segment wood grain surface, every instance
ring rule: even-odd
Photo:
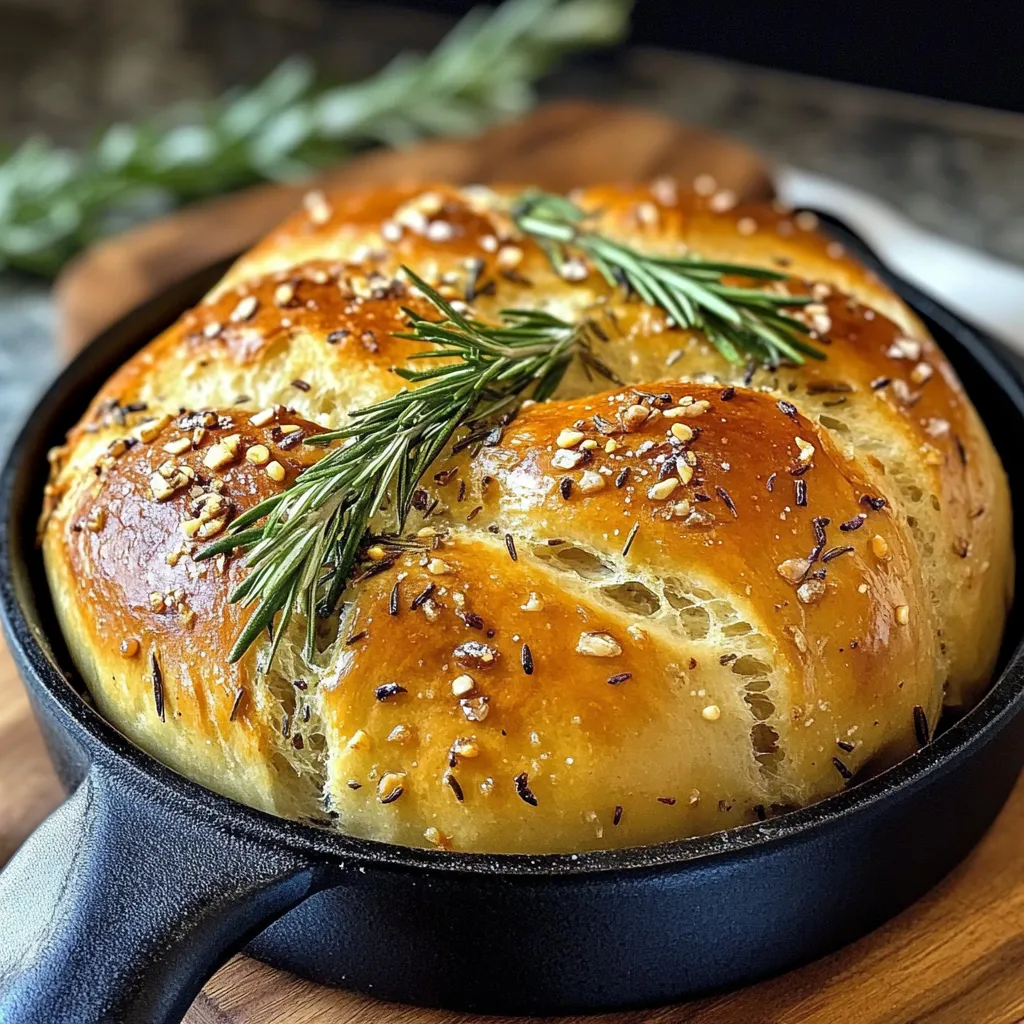
[[[606,1024],[1019,1024],[1024,1021],[1024,780],[990,832],[970,857],[934,891],[882,928],[831,957],[757,986],[672,1007],[582,1019]],[[558,104],[493,132],[482,140],[429,143],[401,153],[373,153],[325,176],[334,183],[439,178],[461,180],[529,180],[557,189],[610,177],[626,179],[673,173],[686,181],[704,170],[743,195],[768,196],[772,192],[768,172],[756,156],[735,145],[640,111],[584,104]],[[59,284],[63,340],[69,351],[149,294],[191,270],[246,246],[295,206],[300,190],[275,186],[256,189],[196,207],[113,240],[85,254],[66,273]],[[238,956],[213,977],[187,1015],[187,1024],[445,1024],[502,1023],[496,1019],[391,1005],[349,992],[324,988]],[[0,865],[61,797],[10,657],[0,640]],[[614,153],[614,174],[608,170],[608,152]]]

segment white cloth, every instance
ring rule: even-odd
[[[776,171],[776,183],[781,198],[790,206],[813,208],[839,216],[896,272],[960,314],[1024,354],[1024,269],[922,229],[885,202],[840,182],[785,165]]]

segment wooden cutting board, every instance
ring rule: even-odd
[[[705,1024],[1019,1024],[1024,1021],[1024,781],[991,831],[969,859],[935,890],[895,920],[837,954],[779,978],[739,991],[662,1009],[589,1018],[603,1024],[639,1024],[643,1022]],[[672,173],[685,182],[704,172],[744,197],[767,198],[773,194],[769,172],[755,155],[737,145],[639,110],[561,102],[472,141],[431,142],[400,153],[370,153],[324,176],[332,184],[419,179],[532,181],[556,190],[609,178],[638,179]],[[302,190],[271,185],[222,198],[156,222],[90,250],[69,267],[57,285],[62,342],[70,353],[107,323],[164,285],[207,263],[243,249],[295,207]],[[502,1024],[496,1019],[391,1005],[348,992],[323,988],[238,956],[215,975],[187,1014],[187,1024],[364,1024]],[[0,640],[0,865],[62,797],[9,655]]]

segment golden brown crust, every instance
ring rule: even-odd
[[[255,654],[233,665],[225,657],[251,611],[229,601],[229,592],[246,576],[242,562],[233,556],[198,562],[194,555],[219,535],[238,513],[290,485],[322,453],[297,441],[319,428],[280,409],[267,411],[257,427],[239,410],[221,408],[147,419],[146,411],[128,414],[127,433],[118,425],[88,435],[95,458],[65,465],[56,479],[64,494],[46,526],[44,550],[51,584],[67,642],[87,679],[104,681],[91,687],[100,709],[131,736],[179,770],[190,774],[197,744],[202,744],[207,785],[257,806],[294,816],[312,812],[275,780],[283,765],[275,754],[281,746],[282,715],[268,687],[259,685]],[[316,801],[315,788],[305,795]]]
[[[951,368],[915,317],[876,277],[814,230],[812,219],[765,207],[740,207],[712,188],[691,192],[660,184],[589,189],[574,196],[602,229],[645,248],[770,267],[792,275],[781,287],[816,298],[803,315],[828,359],[776,370],[732,366],[699,335],[679,329],[587,268],[563,280],[534,243],[519,236],[506,210],[513,189],[395,188],[310,199],[302,210],[240,260],[208,298],[126,364],[104,386],[54,466],[44,538],[48,571],[70,647],[102,710],[131,737],[175,767],[234,797],[291,816],[317,816],[322,792],[341,829],[372,837],[473,849],[533,851],[627,845],[713,830],[837,791],[852,773],[873,771],[909,753],[948,701],[969,704],[986,684],[998,647],[1013,576],[1008,491],[996,453]],[[195,563],[196,541],[175,557],[199,487],[214,473],[234,516],[291,479],[319,453],[250,423],[264,409],[307,433],[343,423],[349,411],[395,393],[405,383],[392,372],[422,347],[393,335],[406,327],[402,306],[430,310],[398,272],[405,264],[482,319],[510,306],[539,306],[572,320],[587,315],[602,325],[601,358],[632,386],[608,392],[573,367],[553,403],[524,408],[497,445],[440,459],[422,483],[434,513],[409,525],[431,549],[400,554],[384,571],[350,587],[343,621],[324,623],[322,662],[304,665],[291,626],[271,673],[260,672],[255,652],[230,666],[226,655],[248,613],[227,599],[245,571],[241,558]],[[175,423],[96,470],[109,444],[187,409],[216,409],[232,421],[209,429],[199,448],[173,455]],[[469,699],[488,696],[486,719],[473,721],[451,687],[456,676],[474,674],[452,652],[467,637],[492,646],[500,656],[478,670]],[[262,442],[286,474],[279,482],[240,455],[215,473],[203,464],[206,449],[236,433],[240,452]],[[170,459],[197,479],[156,502],[153,478]],[[165,722],[156,716],[150,651],[159,659]],[[451,742],[462,737],[480,748],[449,765]],[[380,701],[374,690],[393,681],[406,689]],[[136,658],[119,653],[124,636],[140,642]],[[556,455],[564,429],[583,434]],[[663,497],[657,476],[680,481]],[[535,671],[521,668],[525,642]]]
[[[662,382],[643,422],[630,431],[617,426],[640,399],[628,390],[527,408],[507,430],[500,446],[439,469],[449,488],[467,478],[466,512],[434,546],[353,589],[352,637],[319,694],[331,759],[328,792],[346,830],[408,843],[435,827],[454,848],[479,848],[500,828],[509,849],[562,850],[655,841],[747,821],[778,807],[806,803],[841,787],[846,773],[882,768],[916,749],[915,708],[933,726],[941,709],[933,626],[916,553],[868,469],[844,458],[812,424],[766,395]],[[386,773],[401,775],[403,794],[379,814],[375,785]],[[451,766],[449,752],[462,737],[480,752]],[[567,429],[583,435],[572,447],[557,449],[552,441]],[[514,780],[525,771],[537,805],[524,801]],[[486,646],[488,661],[458,654],[473,642]],[[374,690],[393,681],[404,691],[377,701]],[[680,483],[676,461],[693,459],[692,478]],[[809,496],[805,507],[794,502],[793,485],[802,480]],[[473,685],[461,702],[452,682],[469,677]],[[670,432],[674,424],[695,431],[685,444]],[[576,468],[552,467],[585,454]],[[615,806],[622,806],[619,828],[611,829]]]
[[[730,365],[702,338],[657,330],[664,317],[635,306],[616,318],[623,335],[601,352],[604,359],[626,379],[653,379],[673,372],[683,379],[703,379],[709,373],[722,383],[766,389],[795,404],[831,433],[837,444],[851,448],[888,476],[929,566],[926,575],[939,616],[950,704],[971,704],[988,682],[998,650],[997,637],[978,627],[978,622],[1002,622],[1009,606],[1013,559],[997,562],[983,553],[1005,546],[1010,532],[1008,491],[1003,471],[977,414],[944,356],[925,332],[908,337],[898,325],[872,308],[820,283],[812,286],[820,302],[803,313],[817,328],[829,358],[799,367],[754,371]],[[639,348],[641,366],[634,365]]]

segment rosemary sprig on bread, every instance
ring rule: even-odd
[[[371,525],[387,510],[395,535],[402,534],[419,479],[461,429],[479,440],[500,416],[510,416],[527,396],[541,402],[552,396],[573,358],[613,381],[615,377],[593,353],[591,342],[602,334],[587,318],[572,324],[540,310],[504,309],[494,324],[464,314],[409,268],[403,268],[408,279],[442,316],[433,321],[403,307],[411,329],[400,336],[432,345],[412,358],[436,362],[421,371],[395,367],[394,373],[417,385],[375,405],[352,411],[347,426],[306,439],[312,446],[344,442],[299,476],[292,487],[256,505],[233,521],[229,533],[198,555],[201,560],[239,548],[246,551],[250,574],[230,595],[231,600],[257,606],[229,655],[236,662],[266,629],[273,637],[265,664],[269,663],[293,613],[298,609],[306,619],[305,657],[315,656],[315,619],[333,614],[364,552]],[[782,281],[785,275],[759,267],[707,262],[693,256],[658,256],[644,253],[589,228],[587,214],[565,197],[530,191],[512,203],[512,217],[519,231],[539,243],[564,278],[567,261],[586,259],[613,285],[664,311],[678,327],[699,331],[731,362],[800,363],[804,355],[825,358],[806,338],[809,328],[784,310],[810,303],[811,297],[725,282],[735,280],[767,284]]]
[[[544,246],[554,266],[571,279],[564,269],[577,252],[590,261],[609,283],[637,294],[647,304],[662,308],[679,327],[701,331],[729,362],[740,363],[750,360],[776,365],[783,360],[802,364],[804,356],[824,358],[820,350],[808,342],[809,327],[783,312],[785,307],[802,306],[814,301],[809,297],[726,283],[725,278],[770,283],[784,280],[786,275],[766,268],[705,261],[695,256],[650,255],[587,227],[592,216],[564,196],[530,190],[513,205],[513,216],[519,229]]]
[[[333,612],[360,558],[362,543],[373,518],[386,509],[393,514],[395,531],[401,533],[420,477],[461,428],[490,424],[503,414],[513,412],[527,392],[538,402],[550,398],[574,356],[607,377],[611,374],[590,352],[589,323],[570,324],[540,310],[504,310],[498,324],[488,324],[464,315],[407,267],[404,273],[443,317],[432,321],[404,308],[411,330],[403,336],[433,345],[415,357],[425,361],[444,360],[421,370],[394,369],[399,376],[422,387],[402,391],[381,403],[353,411],[348,426],[306,439],[308,444],[323,445],[345,441],[299,477],[292,487],[256,505],[234,521],[229,534],[197,555],[203,560],[239,547],[246,549],[251,573],[231,594],[231,600],[258,604],[232,649],[229,660],[237,661],[268,626],[275,635],[268,662],[296,607],[306,616],[305,657],[314,656],[315,619]]]

